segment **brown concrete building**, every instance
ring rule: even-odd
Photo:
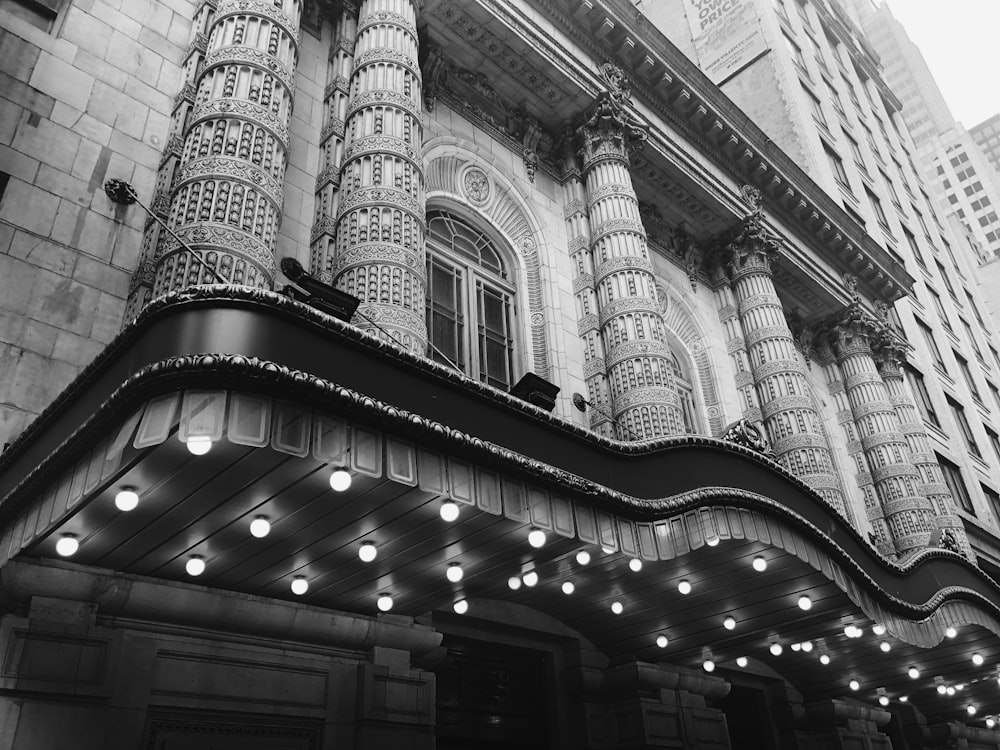
[[[1000,467],[996,412],[984,396],[1000,365],[970,357],[955,331],[927,327],[928,260],[956,283],[943,234],[906,158],[912,145],[898,134],[870,147],[899,162],[906,199],[892,219],[879,212],[892,187],[837,166],[841,141],[819,135],[804,97],[826,77],[792,53],[810,40],[872,103],[843,118],[895,118],[898,107],[856,29],[828,3],[803,4],[794,23],[783,6],[672,2],[639,9],[625,0],[365,0],[360,3],[245,0],[8,0],[1,4],[0,307],[2,314],[0,495],[0,748],[627,748],[995,748],[1000,635],[995,477]],[[952,292],[965,310],[983,300],[965,283]],[[990,322],[983,318],[969,341],[989,346]]]

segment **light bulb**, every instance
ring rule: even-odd
[[[352,477],[349,471],[341,467],[336,469],[331,473],[329,481],[331,489],[337,492],[343,492],[350,488],[352,481]]]
[[[880,696],[879,695],[878,701],[880,705],[884,707],[889,705],[890,701],[888,697],[884,695]]]
[[[886,629],[883,625],[879,624],[875,624],[872,628],[873,633],[877,636],[881,636],[885,634]]]
[[[809,611],[812,607],[812,601],[810,597],[806,595],[803,595],[798,598],[797,603],[799,608],[804,611]]]
[[[643,564],[641,560],[637,558],[633,558],[629,561],[628,566],[632,572],[637,572],[641,571]]]
[[[667,636],[661,634],[661,635],[657,636],[656,641],[656,645],[660,648],[666,648],[669,643]]]
[[[984,662],[984,657],[978,653],[974,653],[971,658],[972,661],[975,666],[981,666]]]
[[[528,543],[534,548],[540,548],[545,545],[546,539],[545,532],[539,529],[532,529],[528,535]]]
[[[758,572],[764,572],[767,568],[767,561],[764,557],[760,556],[756,556],[752,562],[752,566],[754,570]]]
[[[521,578],[517,576],[513,576],[508,579],[507,584],[510,589],[516,591],[521,587],[522,583]]]
[[[992,718],[987,718],[985,722],[987,728],[992,729],[996,726],[996,721]]]
[[[948,686],[946,689],[946,693],[950,698],[950,696],[954,696],[956,692],[956,689],[952,686]]]
[[[977,710],[976,706],[970,704],[970,705],[967,706],[967,713],[971,716],[976,714]]]
[[[850,690],[857,691],[860,689],[860,683],[856,680],[852,679],[849,683]]]
[[[117,508],[123,512],[128,512],[135,509],[139,502],[139,495],[131,488],[124,488],[116,494],[114,501]]]
[[[736,622],[735,618],[731,616],[724,617],[723,624],[724,628],[728,630],[734,630],[736,626]]]
[[[394,603],[392,597],[387,594],[381,594],[377,600],[377,608],[383,612],[387,612],[391,610]]]
[[[378,552],[376,545],[371,542],[363,542],[358,549],[358,555],[361,560],[366,563],[370,563],[376,559]]]
[[[902,695],[898,697],[898,701],[902,703],[904,703],[908,702],[908,696],[906,695]]]
[[[581,565],[588,565],[591,560],[591,556],[589,552],[585,550],[582,550],[577,553],[576,558],[577,563]]]
[[[831,658],[828,654],[822,654],[819,658],[820,663],[825,666],[830,664]]]
[[[939,684],[938,686],[937,684],[936,690],[939,695],[945,695],[947,691],[947,687],[943,684]]]
[[[606,555],[609,555],[615,552],[615,549],[606,546],[602,546],[602,553]]]
[[[790,648],[794,652],[799,652],[801,649],[801,643],[796,642],[796,643],[791,644]]]
[[[681,580],[678,584],[677,588],[680,593],[684,595],[690,594],[692,590],[692,586],[690,582],[686,580]]]
[[[250,528],[249,529],[252,536],[256,538],[264,538],[270,533],[271,527],[269,520],[263,516],[257,516],[250,524]]]
[[[461,615],[466,613],[468,611],[469,605],[466,599],[460,599],[454,603],[453,608],[456,613]]]
[[[199,576],[206,570],[206,564],[203,558],[199,556],[192,556],[187,561],[185,565],[185,569],[188,574],[192,576]]]
[[[704,670],[710,673],[715,670],[715,665],[714,661],[710,660],[705,660],[702,665]]]
[[[908,676],[912,679],[918,679],[920,675],[919,670],[915,667],[910,667],[907,672]]]
[[[455,503],[451,501],[444,501],[440,507],[439,512],[441,519],[447,522],[453,522],[459,517],[459,506]]]
[[[530,587],[534,587],[538,583],[539,579],[538,573],[535,571],[530,571],[522,576],[523,582],[525,586]]]
[[[812,641],[804,641],[801,645],[803,652],[808,653],[812,651],[814,647]]]
[[[56,551],[60,556],[67,557],[74,555],[79,550],[79,542],[75,535],[71,534],[64,534],[56,541]]]
[[[956,628],[950,626],[946,628],[945,633],[946,637],[950,638],[954,638],[957,636],[957,632]]]
[[[198,456],[205,455],[211,450],[213,443],[210,436],[205,435],[198,436],[189,436],[186,442],[187,449],[192,454]]]
[[[770,645],[769,650],[772,655],[776,656],[780,656],[783,652],[783,648],[780,643],[775,642]]]
[[[720,542],[720,537],[716,536],[711,536],[706,539],[706,544],[711,547],[717,546]]]
[[[624,608],[622,603],[618,601],[614,601],[611,605],[611,610],[614,614],[618,615],[622,613]]]
[[[563,593],[568,595],[572,594],[575,590],[575,586],[573,582],[569,581],[564,581],[561,587]]]
[[[744,656],[736,658],[736,664],[741,668],[747,667],[748,663],[748,658]]]
[[[299,596],[303,595],[309,590],[309,584],[307,579],[303,576],[295,576],[290,585],[292,593]]]
[[[458,583],[464,576],[464,571],[461,565],[456,563],[454,563],[449,565],[446,571],[447,580],[453,583]]]
[[[888,653],[891,649],[891,644],[885,641],[881,641],[879,645],[880,650],[885,653]]]

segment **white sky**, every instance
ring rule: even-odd
[[[968,129],[1000,111],[1000,0],[887,0],[893,15],[905,28],[910,38],[921,50],[955,118]]]

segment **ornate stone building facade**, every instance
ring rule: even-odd
[[[739,78],[714,86],[671,38],[675,16],[621,0],[219,1],[14,3],[0,8],[13,86],[3,100],[3,306],[9,376],[2,382],[4,451],[0,459],[0,748],[153,746],[643,748],[998,747],[994,675],[1000,663],[1000,589],[991,576],[997,519],[978,516],[946,456],[912,360],[929,356],[908,310],[920,281],[772,140],[759,101],[738,109]],[[778,65],[773,48],[752,65]],[[851,39],[843,18],[829,32]],[[858,67],[877,70],[857,46]]]

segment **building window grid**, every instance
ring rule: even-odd
[[[969,422],[965,414],[964,408],[960,404],[949,397],[946,397],[947,402],[962,435],[965,440],[968,451],[978,458],[982,459],[982,454],[976,442]]]
[[[966,382],[971,394],[977,402],[981,402],[981,397],[966,359],[953,350],[953,354]]]
[[[928,392],[925,381],[921,373],[914,368],[907,366],[906,373],[912,391],[915,396],[915,403],[924,419],[935,427],[941,429],[941,424]]]
[[[941,322],[947,330],[951,331],[953,330],[951,322],[948,316],[942,300],[940,296],[935,290],[928,286],[927,289],[933,300],[935,308]]]
[[[917,325],[923,336],[933,359],[935,367],[942,371],[946,370],[941,353],[934,338],[933,331],[926,324],[917,319]]]
[[[970,496],[958,466],[939,454],[935,453],[939,465],[946,483],[952,496],[962,510],[971,515],[976,515]]]

